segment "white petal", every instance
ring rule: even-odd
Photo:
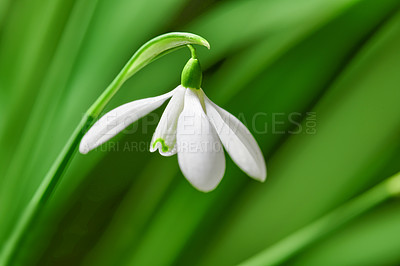
[[[178,120],[177,138],[178,158],[179,165],[184,175],[192,185],[201,191],[206,192],[213,190],[220,182],[224,174],[225,168],[225,159],[222,145],[214,128],[205,114],[201,103],[196,92],[187,88],[184,103],[184,108]]]
[[[266,167],[263,155],[256,141],[249,131],[241,122],[241,121],[229,113],[212,102],[208,97],[204,95],[204,99],[207,115],[214,126],[225,148],[235,163],[246,173],[251,177],[262,182],[266,180]]]
[[[176,140],[177,124],[179,116],[183,109],[184,104],[184,100],[186,88],[179,86],[175,91],[164,112],[153,135],[150,147],[150,151],[153,152],[158,149],[161,155],[165,156],[169,156],[173,155],[177,153],[176,144]]]
[[[83,137],[80,144],[79,151],[84,154],[88,153],[91,150],[99,146],[116,135],[128,126],[139,119],[162,105],[166,100],[172,96],[175,90],[170,92],[156,97],[154,97],[138,100],[122,105],[114,109],[107,113],[96,122]]]

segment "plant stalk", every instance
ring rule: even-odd
[[[14,258],[19,245],[24,239],[31,224],[37,219],[39,212],[50,197],[72,157],[84,133],[83,129],[88,128],[91,124],[94,118],[85,115],[77,127],[72,134],[68,141],[45,177],[21,215],[21,216],[3,247],[0,257],[0,265],[4,266],[6,265],[10,265]]]
[[[209,43],[203,37],[189,33],[174,32],[165,34],[157,37],[144,44],[132,57],[117,76],[100,96],[87,111],[53,164],[21,215],[15,226],[12,230],[9,237],[1,248],[0,259],[0,266],[12,265],[17,253],[18,248],[25,238],[31,227],[37,219],[43,208],[55,189],[73,156],[83,136],[93,123],[99,116],[107,104],[118,91],[126,80],[148,64],[168,53],[182,47],[192,44],[197,44],[210,48]]]

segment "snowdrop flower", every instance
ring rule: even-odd
[[[261,150],[248,129],[235,117],[215,104],[208,98],[200,87],[202,78],[201,68],[193,47],[189,46],[192,52],[192,57],[186,65],[182,73],[182,80],[181,85],[169,92],[160,96],[138,100],[123,105],[107,113],[94,124],[82,139],[79,149],[81,153],[85,154],[102,144],[116,135],[129,125],[161,106],[164,102],[170,99],[155,131],[152,138],[150,148],[151,153],[157,150],[162,156],[171,156],[177,154],[179,166],[183,174],[192,185],[200,191],[207,192],[215,189],[223,177],[225,170],[225,161],[224,148],[236,164],[249,176],[263,183],[266,177],[266,166]]]

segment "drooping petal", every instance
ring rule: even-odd
[[[176,140],[177,124],[179,116],[183,109],[184,104],[184,100],[186,88],[179,86],[175,91],[164,112],[153,135],[150,147],[150,151],[153,152],[158,149],[160,154],[164,156],[169,156],[173,155],[177,153],[176,144]]]
[[[204,95],[204,101],[207,115],[214,126],[224,147],[233,160],[246,174],[255,179],[263,182],[266,178],[266,164],[262,153],[256,141],[250,132],[242,122],[225,110],[221,108],[214,103],[202,92]]]
[[[197,93],[187,88],[184,103],[184,108],[178,120],[177,135],[178,163],[183,174],[194,187],[201,191],[206,192],[213,190],[220,182],[224,174],[225,168],[225,158],[222,146],[217,134],[214,128],[205,114],[201,103]]]
[[[159,96],[134,101],[120,106],[107,113],[94,124],[83,137],[80,144],[79,151],[84,154],[88,153],[91,150],[99,146],[116,135],[128,126],[142,117],[161,106],[166,100],[172,96],[175,90]]]

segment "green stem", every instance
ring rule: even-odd
[[[0,265],[6,265],[10,264],[16,254],[17,247],[24,238],[30,225],[37,217],[37,215],[51,195],[56,185],[59,181],[63,173],[74,153],[84,133],[83,129],[88,127],[94,119],[85,115],[71,136],[49,171],[38,188],[27,206],[24,210],[11,235],[7,240],[3,248],[0,258]]]
[[[242,266],[256,266],[277,265],[287,260],[328,234],[343,225],[388,199],[400,195],[400,172],[399,172],[366,192],[336,209],[312,223],[294,233],[249,259],[239,264]]]
[[[88,110],[70,137],[66,144],[37,189],[27,206],[23,211],[20,218],[17,222],[10,235],[3,246],[0,255],[0,266],[11,265],[13,260],[16,256],[19,245],[23,242],[32,225],[38,217],[41,211],[55,189],[73,156],[83,136],[87,130],[98,117],[108,103],[121,87],[123,83],[138,71],[150,63],[164,55],[179,48],[192,44],[197,44],[210,48],[208,42],[202,37],[193,34],[176,32],[162,35],[151,40],[142,46],[132,57],[112,82]]]
[[[197,59],[197,54],[195,49],[192,45],[188,45],[186,46],[190,49],[191,55],[193,59]]]

